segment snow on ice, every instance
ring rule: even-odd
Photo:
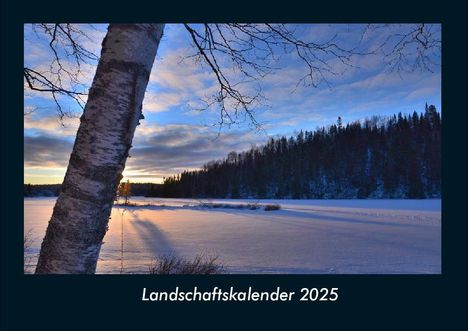
[[[275,211],[217,208],[199,208],[199,200],[179,199],[133,198],[132,202],[147,205],[139,207],[114,207],[97,268],[97,273],[147,273],[151,261],[161,255],[168,254],[191,258],[200,253],[218,256],[228,273],[263,274],[267,273],[294,274],[386,274],[441,273],[441,200],[435,200],[216,200],[203,200],[212,203],[241,203],[280,204],[281,210]],[[41,242],[55,202],[55,198],[24,198],[25,232],[31,230],[32,246],[26,250],[25,255],[29,271],[34,269]]]

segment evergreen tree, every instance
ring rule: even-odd
[[[271,139],[263,146],[255,147],[240,153],[230,152],[225,159],[207,163],[201,170],[187,172],[165,179],[160,191],[164,197],[178,197],[199,198],[203,197],[234,198],[246,197],[267,198],[389,198],[414,198],[439,197],[441,193],[441,118],[435,107],[426,105],[424,114],[414,112],[409,115],[398,114],[387,118],[376,117],[343,125],[340,116],[336,124],[313,131],[300,131],[295,137]]]

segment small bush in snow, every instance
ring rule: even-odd
[[[199,254],[192,260],[190,260],[172,255],[164,255],[160,257],[155,261],[153,261],[149,268],[149,274],[165,275],[172,274],[200,274],[204,275],[215,274],[220,274],[224,273],[224,267],[218,263],[218,256],[210,256],[203,254]]]
[[[202,208],[214,208],[233,209],[244,209],[255,210],[261,208],[256,204],[231,204],[211,203],[202,203],[198,205],[198,206]]]
[[[281,206],[277,204],[268,204],[270,205],[265,205],[264,208],[265,211],[269,211],[280,210],[281,208]]]
[[[33,271],[31,265],[32,256],[28,255],[27,254],[31,247],[33,242],[32,233],[32,229],[29,229],[24,235],[24,273],[32,273]]]

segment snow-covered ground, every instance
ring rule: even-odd
[[[281,205],[281,210],[277,211],[201,208],[197,207],[200,201],[187,199],[167,199],[133,198],[132,202],[155,205],[148,207],[113,208],[109,230],[104,238],[97,273],[146,273],[151,260],[162,254],[172,254],[189,258],[201,253],[217,255],[229,273],[304,273],[308,274],[335,273],[353,274],[394,273],[441,273],[441,200],[216,200],[204,200],[202,202],[239,203],[276,203]],[[32,257],[30,269],[34,264],[56,198],[24,198],[24,225],[26,233],[29,229],[33,240],[31,248],[27,250],[26,257]]]

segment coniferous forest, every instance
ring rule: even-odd
[[[307,198],[311,199],[332,198],[433,198],[441,196],[441,116],[434,106],[426,106],[424,112],[407,115],[400,114],[389,117],[373,117],[362,122],[358,121],[344,125],[339,117],[336,124],[313,131],[302,131],[294,137],[271,138],[265,145],[238,153],[230,152],[225,159],[209,162],[197,171],[187,171],[173,177],[165,178],[163,185],[152,185],[148,196],[195,198]]]

